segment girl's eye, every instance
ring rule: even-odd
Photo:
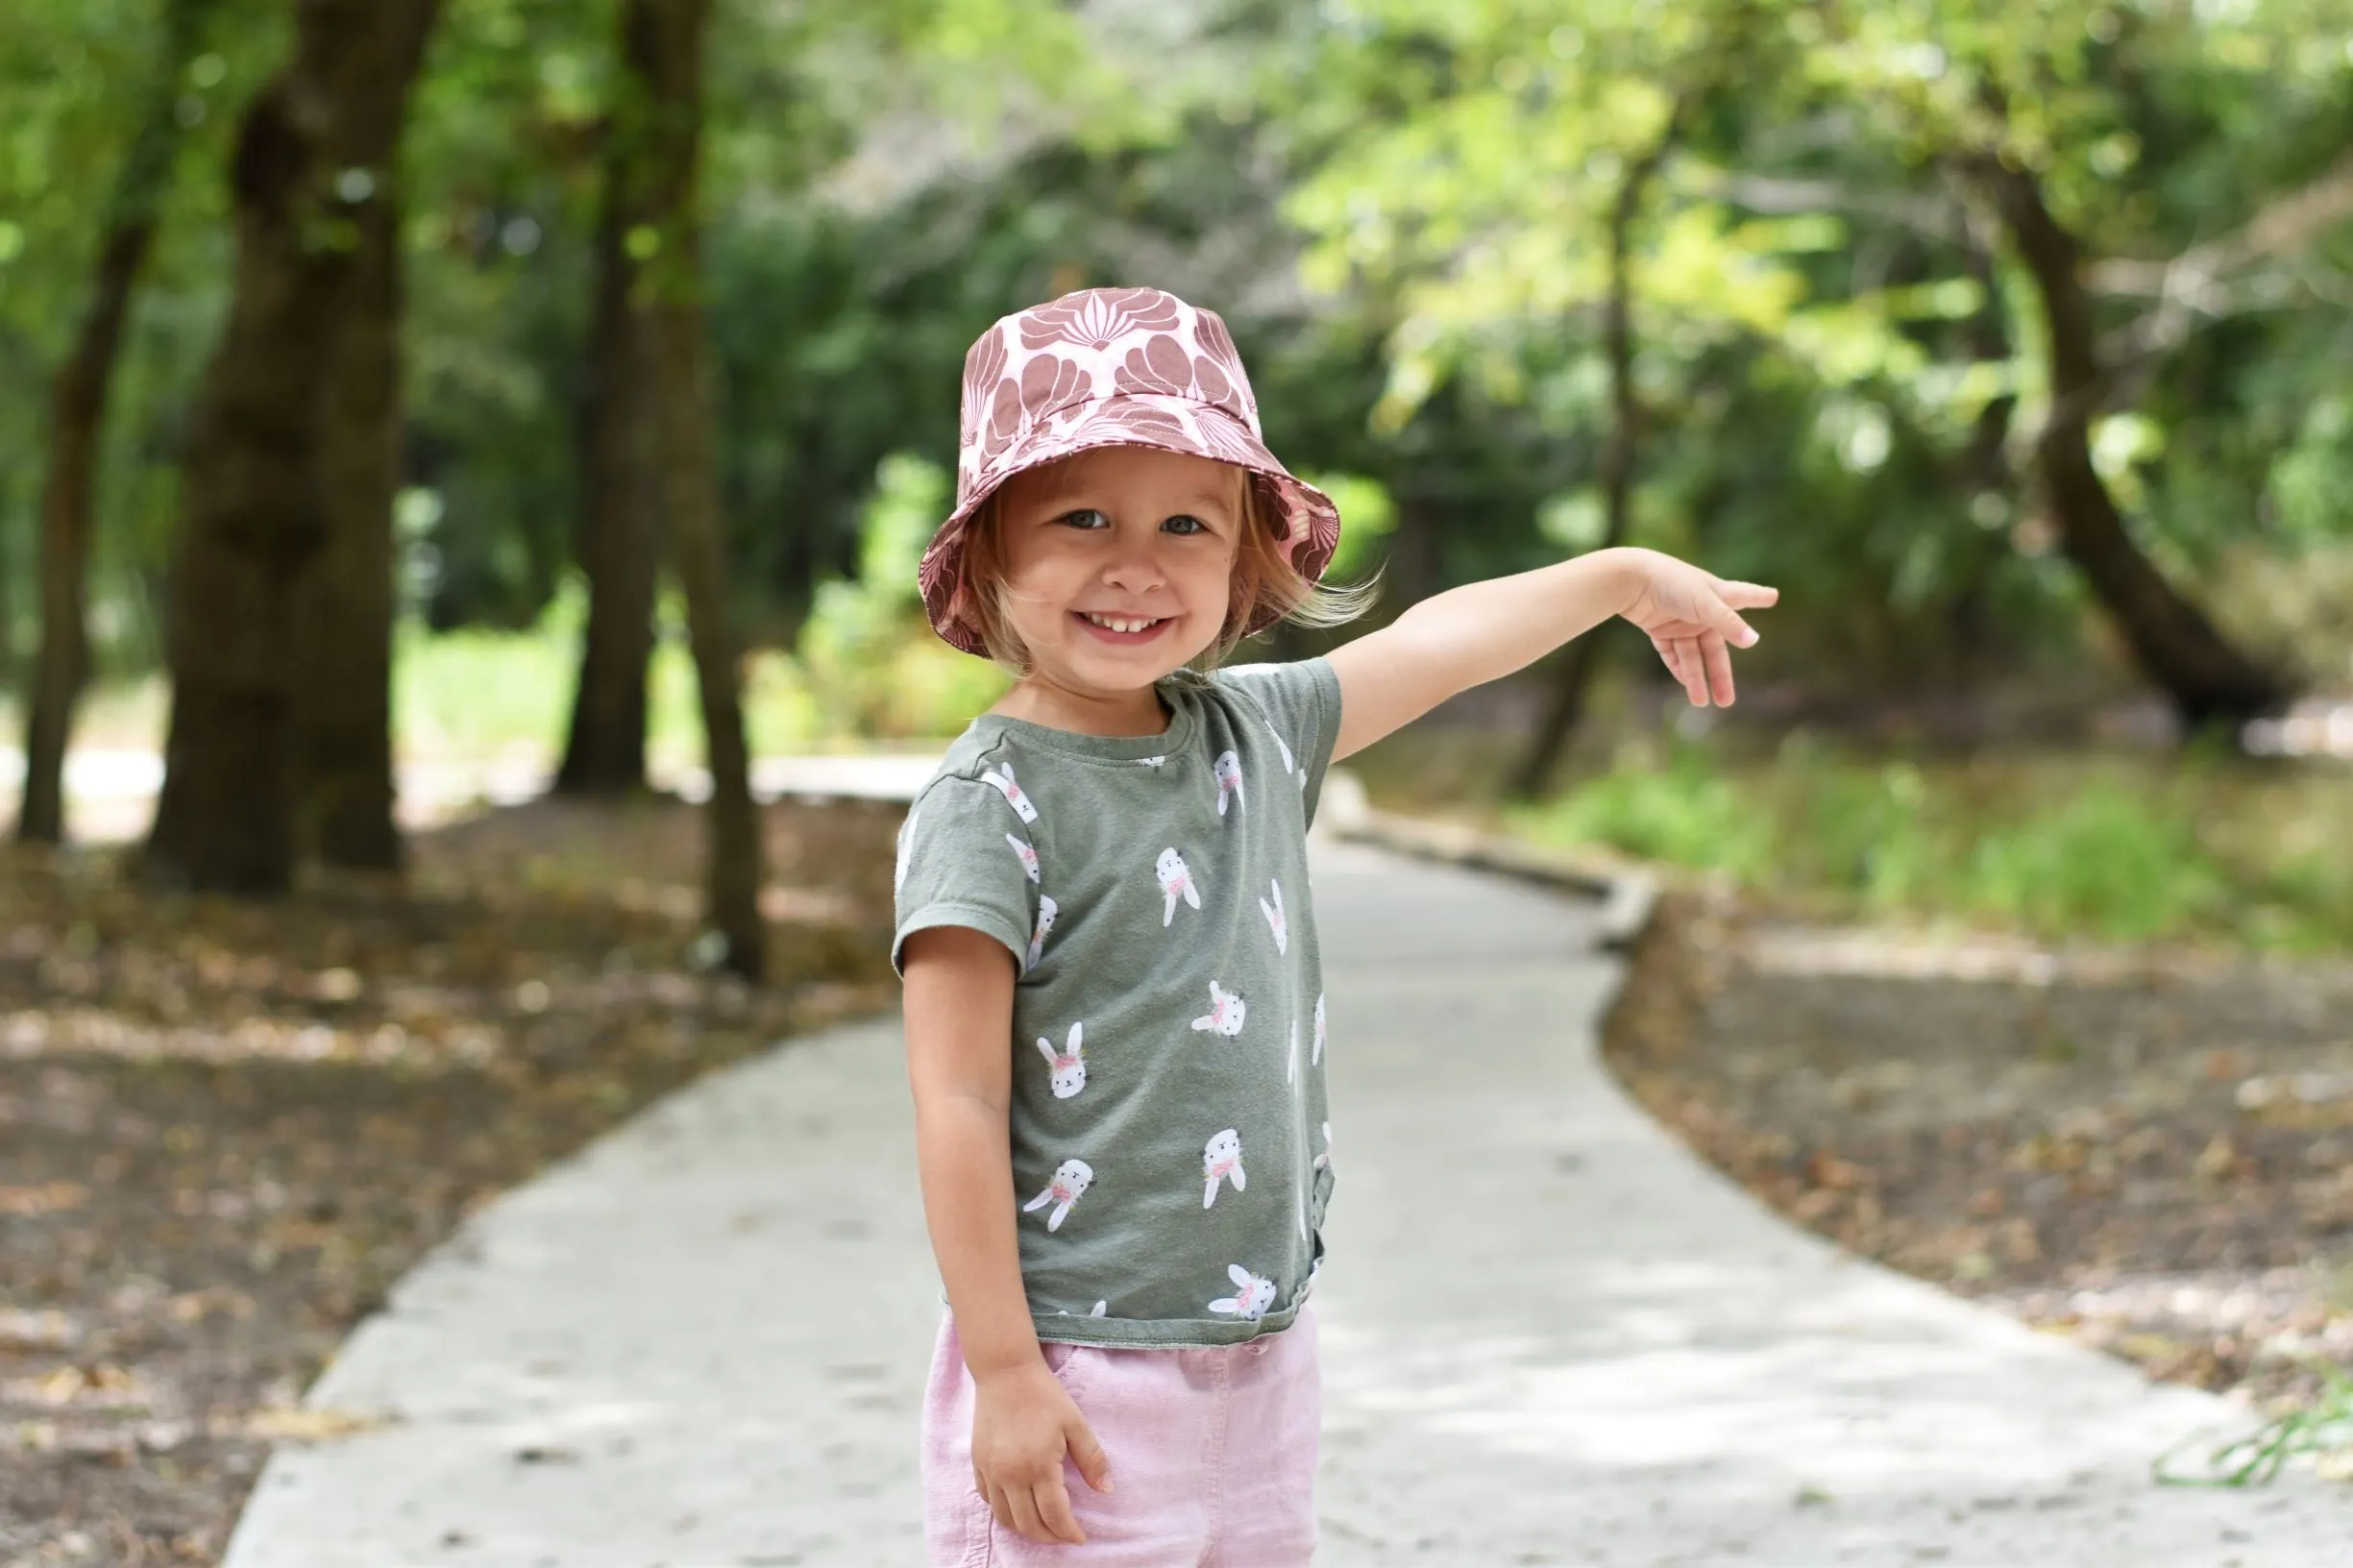
[[[1189,514],[1179,514],[1165,519],[1163,525],[1164,529],[1183,535],[1190,535],[1209,531],[1207,526],[1199,519]]]
[[[1065,514],[1059,521],[1084,530],[1092,531],[1098,527],[1108,527],[1111,522],[1106,515],[1094,508],[1080,508]]]

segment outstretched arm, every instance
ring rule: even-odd
[[[1695,705],[1733,700],[1727,641],[1746,647],[1755,639],[1736,610],[1770,605],[1778,590],[1722,579],[1659,551],[1618,546],[1532,571],[1465,585],[1412,605],[1389,625],[1348,643],[1328,655],[1342,689],[1342,714],[1333,754],[1336,761],[1379,740],[1460,691],[1512,673],[1616,615],[1645,628],[1671,672],[1683,682]]]

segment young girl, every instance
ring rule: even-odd
[[[1326,1025],[1305,843],[1326,768],[1467,687],[1512,672],[1616,614],[1641,625],[1696,704],[1733,701],[1728,647],[1756,640],[1737,612],[1778,597],[1646,550],[1611,550],[1439,595],[1321,659],[1220,669],[1240,639],[1284,619],[1330,625],[1355,612],[1356,597],[1317,586],[1338,539],[1337,510],[1266,451],[1244,371],[1220,318],[1153,289],[1085,290],[1000,320],[967,356],[957,504],[923,556],[919,580],[932,626],[953,646],[1008,666],[1017,683],[957,740],[901,828],[896,941],[925,1208],[947,1299],[923,1417],[926,1531],[932,1563],[1274,1567],[1311,1559],[1320,1402],[1311,1292],[1334,1180],[1324,1074]]]

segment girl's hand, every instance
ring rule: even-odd
[[[1042,1358],[1036,1362],[977,1381],[971,1445],[975,1484],[999,1525],[1040,1544],[1083,1544],[1087,1538],[1071,1510],[1062,1464],[1066,1452],[1094,1491],[1112,1490],[1107,1458],[1066,1389]]]
[[[1658,551],[1631,547],[1629,551],[1629,601],[1618,613],[1646,632],[1668,669],[1684,687],[1693,706],[1709,706],[1711,691],[1715,704],[1728,707],[1735,700],[1728,646],[1752,647],[1757,636],[1737,612],[1776,604],[1779,590],[1768,586],[1720,578],[1693,565]]]

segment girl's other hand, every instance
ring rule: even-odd
[[[1738,612],[1776,604],[1777,588],[1718,577],[1687,562],[1655,551],[1631,547],[1628,551],[1628,600],[1618,613],[1646,632],[1671,674],[1683,685],[1693,706],[1731,705],[1735,698],[1728,647],[1752,647],[1758,636]]]
[[[1066,1452],[1096,1492],[1112,1491],[1107,1458],[1066,1389],[1042,1358],[1034,1363],[977,1379],[971,1447],[975,1484],[999,1525],[1040,1544],[1083,1544],[1087,1538],[1072,1513],[1063,1467]]]

